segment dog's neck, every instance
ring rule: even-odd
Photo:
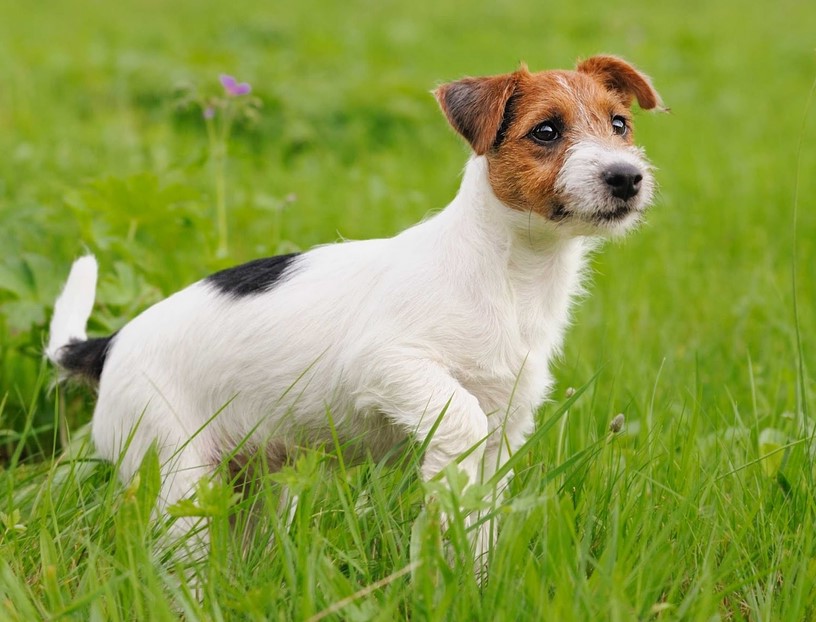
[[[447,254],[464,272],[475,288],[482,286],[510,297],[518,311],[520,328],[531,336],[539,331],[555,329],[559,334],[555,341],[560,342],[560,334],[567,325],[571,299],[581,292],[581,279],[587,255],[597,244],[595,239],[562,235],[550,223],[542,222],[540,215],[509,208],[495,196],[488,177],[488,165],[485,157],[473,157],[467,164],[459,193],[440,216],[444,239],[439,241],[447,250]]]

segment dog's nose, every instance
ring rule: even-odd
[[[643,176],[638,168],[630,164],[624,163],[618,163],[611,166],[603,172],[602,176],[604,181],[608,185],[613,196],[622,199],[627,200],[638,194]]]

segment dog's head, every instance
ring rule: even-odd
[[[434,93],[450,123],[470,144],[476,155],[487,158],[489,179],[495,195],[510,209],[537,214],[553,228],[572,235],[609,235],[623,233],[637,223],[652,198],[655,180],[641,150],[634,146],[631,106],[635,99],[642,109],[662,109],[661,99],[648,78],[626,62],[614,56],[596,56],[579,63],[575,71],[550,71],[531,73],[523,66],[513,73],[479,78],[466,78],[440,86]]]

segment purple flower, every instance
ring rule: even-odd
[[[225,74],[221,74],[219,77],[221,83],[228,95],[233,96],[238,96],[245,95],[251,92],[251,86],[248,82],[238,83],[235,77]]]
[[[216,113],[215,107],[211,105],[207,105],[204,109],[202,113],[203,117],[208,120],[214,118]]]

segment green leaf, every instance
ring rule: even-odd
[[[775,477],[781,467],[784,454],[782,448],[788,443],[788,437],[783,431],[773,428],[765,428],[760,432],[758,440],[758,450],[760,458],[760,464],[765,474],[770,477]]]
[[[161,470],[158,452],[155,444],[152,444],[145,455],[143,459],[138,472],[139,486],[134,492],[134,496],[140,513],[140,517],[144,520],[149,519],[157,500],[161,486]]]

